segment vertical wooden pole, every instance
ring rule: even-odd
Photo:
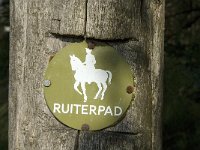
[[[96,1],[90,0],[72,0],[68,1],[64,0],[11,0],[11,26],[10,63],[9,106],[9,150],[18,149],[22,150],[33,149],[37,150],[74,149],[86,150],[123,149],[153,149],[161,149],[161,121],[162,97],[163,48],[164,12],[164,0],[100,0]],[[114,126],[101,131],[93,132],[79,131],[66,127],[56,120],[49,111],[44,100],[42,83],[44,72],[47,67],[49,59],[54,54],[61,48],[70,43],[76,42],[84,39],[84,37],[95,40],[104,42],[111,45],[120,52],[123,57],[125,57],[135,72],[137,85],[136,88],[136,96],[129,109],[125,117],[121,122]]]

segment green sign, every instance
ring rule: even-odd
[[[93,49],[89,49],[86,42],[70,44],[66,46],[57,53],[50,62],[45,74],[44,91],[46,102],[50,110],[59,121],[72,128],[83,130],[99,130],[115,124],[125,113],[130,104],[132,98],[131,89],[133,86],[133,78],[130,67],[117,51],[113,48],[107,45],[97,46]]]

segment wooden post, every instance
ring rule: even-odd
[[[76,149],[84,150],[131,149],[145,150],[150,149],[154,150],[161,149],[161,120],[162,98],[163,47],[164,13],[164,0],[59,0],[11,0],[11,26],[10,63],[9,106],[9,149],[28,150],[59,150],[63,149],[67,150]],[[63,125],[54,118],[47,107],[44,99],[43,90],[43,79],[44,72],[47,67],[50,57],[67,44],[85,39],[83,37],[107,43],[119,51],[124,56],[135,71],[137,85],[136,88],[136,96],[123,120],[115,126],[99,131],[94,132],[74,130]]]

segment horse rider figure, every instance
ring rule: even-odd
[[[92,53],[92,49],[86,48],[86,54],[87,52],[85,60],[85,62],[83,63],[86,67],[86,71],[87,69],[88,73],[90,73],[94,72],[95,68],[96,60],[94,56],[95,55],[92,55],[91,51]]]

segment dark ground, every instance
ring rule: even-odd
[[[200,150],[200,0],[166,0],[166,19],[165,42],[165,60],[164,83],[164,95],[163,128],[163,150]],[[8,19],[9,5],[8,0],[3,0],[0,7],[0,119],[0,150],[7,150],[8,128],[8,77],[9,37],[8,32],[5,32],[4,27],[9,25],[9,17]]]

